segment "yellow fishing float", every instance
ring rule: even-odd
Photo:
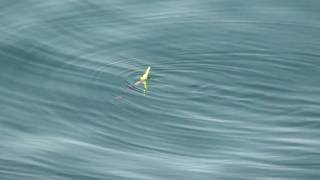
[[[135,85],[137,85],[141,83],[143,83],[144,87],[144,93],[146,93],[147,88],[147,84],[148,80],[150,77],[151,68],[149,65],[148,67],[145,71],[143,75],[138,79],[140,80],[136,82]]]

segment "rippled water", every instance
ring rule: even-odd
[[[152,179],[188,179],[192,180],[217,179],[320,179],[320,20],[320,1],[264,0],[249,1],[241,0],[190,0],[180,1],[114,0],[102,1],[68,0],[44,1],[28,0],[22,1],[2,0],[0,8],[0,161],[0,179],[9,180],[31,179],[36,180],[50,179],[55,180],[75,179],[79,180]],[[146,95],[128,88],[128,84],[134,83],[149,64],[152,68],[152,75]]]

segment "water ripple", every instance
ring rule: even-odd
[[[0,99],[1,103],[0,118],[1,131],[0,176],[5,179],[203,179],[308,179],[319,177],[319,126],[320,109],[319,30],[317,2],[308,3],[265,1],[260,2],[224,1],[156,1],[152,2],[138,1],[107,1],[103,2],[73,1],[38,2],[31,0],[25,2],[1,1],[0,22],[4,24],[0,28]],[[153,67],[147,94],[142,94],[143,86],[134,91],[127,86],[137,80],[147,66]]]

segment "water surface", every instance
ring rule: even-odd
[[[32,0],[18,1],[1,0],[0,12],[0,179],[9,180],[31,179],[36,180],[97,180],[188,179],[192,180],[235,179],[320,179],[320,157],[320,60],[320,1],[267,0],[253,1],[238,0],[168,1],[126,0],[90,1],[58,0],[50,2]],[[127,84],[134,83],[149,64],[152,68],[152,76],[146,96],[129,88]]]

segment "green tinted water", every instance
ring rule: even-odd
[[[37,180],[50,179],[54,180],[71,179],[81,180],[94,179],[191,179],[318,179],[320,175],[320,140],[320,95],[320,45],[319,2],[315,0],[301,2],[285,0],[246,1],[242,0],[180,1],[62,1],[43,2],[31,0],[22,1],[0,1],[0,107],[0,179],[12,180],[29,179]],[[153,69],[146,97],[137,90],[127,87],[134,83],[149,64]]]

